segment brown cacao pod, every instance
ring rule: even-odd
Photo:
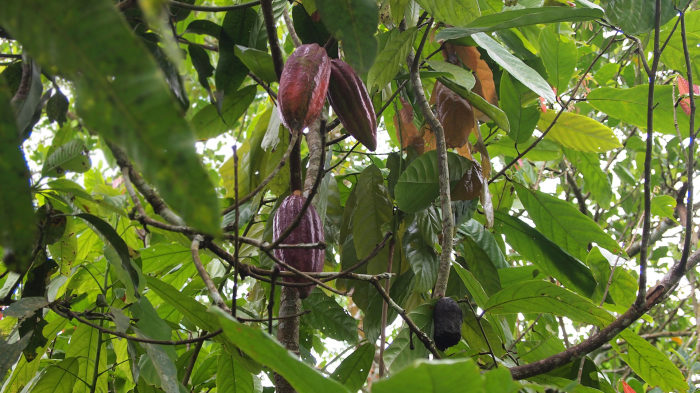
[[[353,137],[371,151],[376,150],[376,132],[377,128],[376,115],[369,94],[365,85],[351,66],[339,59],[332,59],[331,64],[331,72],[328,96],[331,106],[345,128]]]
[[[303,272],[322,272],[325,258],[325,249],[282,248],[274,250],[275,256],[282,261]],[[303,244],[324,242],[324,229],[320,218],[313,205],[309,205],[304,215],[297,226],[281,244]],[[300,191],[295,191],[295,193],[285,198],[275,213],[273,220],[273,240],[276,241],[279,237],[295,219],[301,211],[306,199],[300,195]],[[297,287],[301,299],[308,297],[314,286]],[[284,281],[291,282],[305,283],[310,281],[299,277],[285,277]]]
[[[437,116],[444,130],[447,147],[457,147],[464,146],[468,140],[469,135],[475,126],[474,117],[474,113],[469,102],[437,81],[435,85],[431,99],[435,100]]]
[[[435,345],[439,350],[443,351],[452,346],[456,345],[461,340],[461,327],[463,319],[462,312],[457,302],[453,299],[449,297],[442,297],[436,303],[433,312],[434,336]]]
[[[325,101],[331,71],[330,60],[326,53],[325,49],[317,44],[313,43],[299,46],[289,57],[286,62],[280,80],[278,95],[278,105],[283,123],[293,132],[300,132],[319,117]]]

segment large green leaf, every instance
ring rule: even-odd
[[[476,80],[473,74],[465,68],[444,61],[434,60],[428,60],[428,64],[430,68],[436,71],[446,73],[451,75],[450,79],[452,80],[460,86],[469,91],[475,86]]]
[[[505,234],[508,242],[518,253],[544,271],[545,274],[553,276],[565,285],[587,296],[593,294],[596,286],[596,282],[591,272],[583,263],[572,256],[539,232],[519,219],[502,212],[495,211],[495,226],[498,232]]]
[[[545,136],[559,143],[563,146],[575,150],[585,152],[602,152],[618,148],[622,146],[612,130],[601,123],[588,117],[570,112],[562,112],[556,122]],[[556,112],[552,110],[548,110],[540,115],[537,127],[541,130],[546,130],[554,120],[556,116]]]
[[[383,238],[393,217],[393,205],[385,187],[382,172],[374,165],[370,165],[360,174],[357,185],[357,192],[360,197],[353,212],[352,232],[356,254],[358,259],[366,258]],[[386,247],[368,263],[367,272],[373,274],[385,272],[388,259],[388,247]]]
[[[536,105],[525,106],[522,99],[527,89],[520,83],[512,80],[512,77],[507,73],[502,73],[500,84],[499,104],[501,108],[506,115],[509,126],[508,135],[511,139],[517,143],[524,143],[531,137],[541,113]]]
[[[61,177],[68,171],[79,173],[83,173],[90,169],[90,160],[87,154],[87,148],[82,140],[74,139],[60,146],[47,157],[42,170],[42,175],[52,177]]]
[[[551,7],[535,7],[504,11],[482,16],[463,27],[446,28],[439,32],[436,37],[437,40],[444,40],[457,39],[469,36],[476,33],[484,32],[488,32],[515,27],[546,23],[552,23],[570,21],[584,21],[599,18],[603,16],[602,10],[592,8]]]
[[[587,102],[596,109],[607,114],[612,117],[643,129],[647,128],[647,107],[648,85],[639,85],[628,89],[612,88],[600,88],[592,90],[587,97]],[[674,125],[674,105],[672,97],[673,86],[660,86],[656,85],[654,93],[653,108],[654,114],[654,130],[666,134],[676,135],[676,129]],[[687,138],[689,127],[689,117],[681,110],[676,110],[676,117],[681,135]],[[696,117],[700,114],[696,108]]]
[[[661,60],[664,64],[685,76],[686,77],[686,65],[682,37],[676,29],[676,33],[671,37],[662,54]],[[700,42],[700,10],[690,11],[685,13],[686,34],[686,39],[689,44],[695,42]],[[698,84],[700,80],[700,48],[692,44],[688,46],[688,50],[691,61],[691,69],[693,76],[694,84]],[[676,26],[674,22],[668,24],[662,29],[661,36],[666,38]],[[687,130],[681,130],[682,133],[687,134]],[[679,113],[684,113],[680,110]]]
[[[387,33],[388,37],[386,38],[384,46],[378,54],[375,62],[369,70],[367,81],[367,88],[371,90],[376,87],[381,89],[392,80],[403,65],[408,52],[411,48],[417,28],[413,27],[401,32],[397,30],[392,30]]]
[[[434,151],[430,151],[415,159],[400,176],[394,190],[396,198],[396,202],[400,209],[409,213],[416,212],[429,206],[439,194],[439,174],[437,158],[437,153]],[[451,183],[457,182],[472,165],[471,161],[454,153],[448,152],[448,158],[449,178]]]
[[[591,242],[595,242],[602,247],[614,253],[619,253],[621,250],[619,244],[606,233],[602,229],[597,223],[574,207],[571,203],[542,192],[528,189],[518,183],[514,184],[518,197],[527,211],[529,216],[542,234],[579,259],[583,261],[588,253],[588,246]]]
[[[349,390],[354,392],[360,390],[366,381],[374,359],[375,350],[375,346],[369,343],[365,343],[359,347],[340,364],[333,373],[332,377],[345,385]]]
[[[644,0],[601,0],[601,5],[605,10],[605,18],[615,25],[620,27],[625,33],[634,35],[648,32],[654,29],[656,9],[654,1]],[[661,24],[664,24],[676,14],[673,1],[661,1]]]
[[[311,327],[319,330],[326,336],[341,341],[356,342],[358,338],[357,325],[357,321],[344,310],[336,301],[332,296],[328,296],[322,291],[312,291],[308,298],[303,300],[303,309],[311,312],[302,316],[302,321]]]
[[[667,355],[638,335],[629,330],[625,330],[620,335],[628,344],[626,353],[617,350],[622,359],[642,378],[650,385],[657,385],[664,391],[688,392],[688,384],[680,370],[673,363]]]
[[[419,359],[427,358],[429,353],[424,345],[413,337],[409,337],[410,333],[409,327],[404,327],[398,334],[384,352],[384,361],[390,371],[395,373]],[[408,315],[421,330],[432,337],[433,325],[433,304],[429,303],[425,303],[412,310]]]
[[[471,36],[480,47],[486,50],[490,58],[500,65],[501,67],[522,83],[540,96],[552,103],[556,102],[556,98],[550,86],[542,77],[539,73],[527,65],[521,60],[509,52],[506,48],[484,33],[478,33]]]
[[[236,55],[251,72],[267,83],[271,83],[277,81],[277,76],[274,67],[271,55],[266,51],[261,50],[240,45],[236,45],[235,50]]]
[[[486,312],[496,314],[539,313],[548,313],[560,316],[564,316],[574,321],[601,326],[611,322],[613,318],[608,312],[598,307],[588,299],[548,281],[534,280],[516,283],[507,287],[490,297],[484,308]]]
[[[225,16],[219,34],[219,57],[214,76],[217,91],[219,98],[234,94],[244,80],[248,72],[247,68],[243,63],[235,54],[235,45],[239,44],[244,45],[248,45],[251,40],[251,33],[259,19],[257,13],[252,9],[247,7],[228,11]],[[211,30],[217,30],[211,26]]]
[[[404,249],[406,254],[406,258],[410,265],[415,275],[414,283],[414,290],[421,292],[427,291],[434,287],[437,278],[439,261],[432,242],[426,242],[417,222],[414,220],[408,227],[404,233],[402,239]]]
[[[192,132],[182,116],[161,72],[153,59],[130,31],[111,1],[103,0],[71,0],[59,3],[36,0],[4,1],[0,7],[0,22],[39,63],[52,67],[75,82],[77,87],[77,107],[86,125],[106,138],[124,147],[148,180],[154,184],[167,202],[191,225],[211,233],[218,233],[220,217],[217,198],[208,176],[196,154]]]
[[[13,271],[24,272],[32,262],[31,257],[37,231],[29,181],[29,172],[26,161],[20,148],[19,134],[15,122],[15,118],[10,103],[10,92],[4,80],[0,80],[0,182],[3,186],[0,190],[0,231],[0,245],[4,249],[5,255],[2,260],[6,266]]]
[[[254,85],[244,87],[232,94],[226,95],[221,103],[220,109],[214,104],[209,104],[197,112],[191,120],[192,125],[195,130],[196,137],[201,140],[212,138],[232,129],[238,120],[245,112],[254,100],[257,88]]]
[[[524,142],[517,144],[510,138],[506,137],[488,145],[488,149],[490,157],[495,157],[499,155],[503,155],[507,157],[515,157],[534,142],[535,138],[530,138]],[[558,159],[562,156],[562,149],[557,143],[544,139],[525,155],[526,158],[533,161],[550,161]]]
[[[236,346],[254,360],[265,365],[283,377],[300,393],[335,392],[344,392],[349,393],[349,390],[339,383],[332,379],[326,378],[313,368],[292,355],[273,338],[262,330],[240,323],[223,311],[217,308],[210,308],[210,312],[214,313],[218,318],[225,335]]]
[[[568,86],[576,69],[577,61],[577,51],[576,43],[565,35],[560,33],[558,26],[553,26],[543,29],[540,34],[539,41],[540,55],[547,71],[550,83],[556,88],[558,92],[564,92]]]
[[[99,217],[85,213],[74,215],[88,223],[91,228],[105,240],[105,244],[108,244],[118,256],[118,260],[113,260],[113,258],[107,258],[117,273],[117,275],[127,287],[128,295],[138,298],[140,289],[144,285],[140,281],[139,273],[131,261],[127,244],[119,235],[113,227]]]
[[[358,73],[363,74],[368,71],[374,62],[377,50],[377,42],[374,36],[377,29],[378,19],[378,10],[376,2],[372,0],[314,0],[325,27],[330,30],[334,37],[341,41],[346,60]]]
[[[585,182],[584,185],[584,192],[589,191],[594,199],[603,207],[608,207],[612,198],[612,191],[610,182],[607,176],[600,166],[600,160],[597,154],[580,152],[573,150],[565,149],[565,155],[576,169],[582,173]]]
[[[74,391],[74,386],[76,382],[79,371],[79,359],[75,357],[69,357],[53,365],[49,366],[44,373],[32,388],[31,392],[42,393],[70,393]],[[84,385],[81,381],[79,385]]]
[[[460,359],[432,361],[422,360],[417,362],[388,378],[375,382],[372,387],[372,393],[387,393],[402,392],[423,393],[462,392],[477,392],[482,393],[498,391],[511,393],[518,390],[519,386],[512,379],[507,369],[500,369],[492,370],[483,374],[473,359]]]
[[[183,294],[178,290],[170,285],[165,283],[157,278],[149,276],[147,278],[148,287],[154,291],[169,305],[176,309],[192,322],[204,330],[213,331],[218,328],[218,322],[215,317],[208,313],[206,307],[194,299],[188,296]]]
[[[465,265],[480,281],[488,293],[493,293],[500,289],[500,281],[498,276],[497,269],[505,268],[509,267],[504,255],[492,233],[476,220],[471,219],[459,227],[459,234],[465,236],[463,241],[458,245],[458,249],[465,260]]]
[[[217,392],[226,393],[255,393],[255,389],[253,377],[250,372],[243,367],[241,356],[234,351],[230,353],[226,352],[221,353],[218,358],[216,376]]]
[[[78,358],[79,371],[73,375],[75,375],[83,380],[92,382],[93,374],[96,366],[95,361],[99,361],[98,369],[104,369],[107,364],[106,350],[103,343],[98,340],[100,332],[96,329],[84,324],[80,324],[72,333],[70,341],[70,345],[66,348],[65,358]],[[97,382],[96,391],[107,392],[107,374],[102,374]],[[90,387],[82,383],[77,383],[73,391],[77,393],[90,392]],[[98,351],[100,356],[97,359]],[[98,348],[101,344],[102,348]]]
[[[479,6],[477,0],[417,0],[417,3],[438,21],[447,23],[451,25],[462,26],[466,25],[480,15]]]
[[[469,271],[465,269],[458,264],[452,264],[454,269],[471,295],[478,307],[484,307],[488,300],[488,296],[482,286],[480,281]]]

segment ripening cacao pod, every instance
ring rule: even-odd
[[[325,49],[317,44],[313,43],[299,46],[289,57],[286,62],[280,80],[278,95],[278,105],[283,123],[293,132],[300,132],[319,117],[325,101],[331,71],[330,60],[326,53]]]
[[[331,106],[347,131],[357,140],[371,151],[376,150],[376,132],[377,128],[376,115],[369,94],[365,85],[351,66],[339,59],[332,59],[331,64],[331,75],[328,95]]]
[[[469,102],[439,82],[436,81],[431,99],[435,101],[437,117],[444,130],[445,140],[448,148],[464,146],[468,140],[469,135],[475,127],[474,113]]]
[[[275,257],[303,272],[322,272],[325,256],[325,249],[282,248],[274,250]],[[309,205],[304,215],[297,226],[281,244],[304,244],[324,242],[324,229],[320,218],[313,205]],[[280,236],[294,221],[296,217],[301,211],[306,199],[296,190],[292,195],[285,198],[275,213],[273,220],[273,241],[277,240]],[[297,287],[301,299],[308,297],[314,286]],[[285,282],[292,282],[305,283],[309,280],[298,277],[285,277]]]
[[[439,350],[443,351],[450,347],[455,345],[460,341],[461,335],[461,327],[463,319],[462,312],[457,302],[453,299],[449,297],[442,297],[436,303],[433,312],[434,334],[434,341],[436,346]]]

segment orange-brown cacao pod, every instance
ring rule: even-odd
[[[325,256],[325,249],[282,248],[274,250],[275,257],[303,272],[322,272]],[[320,218],[313,205],[309,205],[298,225],[281,244],[304,244],[324,242],[324,229]],[[283,200],[276,212],[273,219],[273,241],[277,240],[280,236],[294,221],[296,216],[300,213],[306,199],[298,191]],[[315,285],[311,286],[297,287],[301,299],[308,297]],[[297,277],[285,277],[285,281],[303,283],[310,282],[306,279]]]
[[[331,75],[328,95],[331,106],[347,131],[357,140],[371,151],[376,150],[376,131],[377,127],[376,116],[372,103],[365,85],[351,66],[339,59],[332,59],[331,64]]]
[[[280,80],[278,95],[278,105],[283,123],[293,132],[300,132],[319,117],[324,104],[330,77],[330,59],[327,55],[325,49],[317,44],[313,43],[299,46],[289,57],[286,62]]]

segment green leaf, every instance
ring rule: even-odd
[[[83,173],[90,169],[91,164],[90,159],[87,153],[87,148],[84,142],[78,139],[74,139],[60,146],[48,156],[42,169],[42,175],[52,177],[61,177],[68,171],[79,173]]]
[[[332,296],[328,296],[322,291],[312,291],[308,298],[303,300],[303,308],[311,312],[302,316],[302,322],[315,329],[319,330],[326,336],[341,341],[346,341],[352,343],[356,342],[358,338],[357,325],[357,321],[344,310],[336,301]]]
[[[669,218],[675,221],[674,213],[676,205],[676,200],[672,196],[666,195],[659,195],[653,197],[651,201],[651,212],[653,215],[665,218]]]
[[[69,393],[73,392],[79,370],[79,360],[75,357],[69,357],[53,365],[47,367],[46,371],[32,388],[31,392],[42,393]],[[81,381],[79,385],[84,385]]]
[[[369,343],[360,346],[341,363],[336,369],[330,377],[344,384],[349,390],[354,392],[360,390],[366,381],[371,368],[375,352],[375,346]]]
[[[523,143],[517,144],[517,149],[514,141],[510,138],[502,138],[497,141],[488,145],[488,151],[491,158],[501,155],[508,157],[515,157],[534,142],[535,138],[531,138]],[[533,161],[550,161],[559,159],[562,155],[562,149],[557,143],[544,139],[525,155],[526,158]]]
[[[46,105],[46,110],[47,116],[50,121],[56,121],[61,127],[67,120],[66,115],[68,110],[69,104],[68,98],[58,90],[51,96]]]
[[[444,22],[451,25],[462,26],[466,25],[480,15],[478,3],[476,0],[417,0],[417,3],[438,21]]]
[[[212,138],[234,128],[238,120],[247,110],[255,98],[257,88],[254,84],[242,88],[233,94],[225,96],[220,109],[214,104],[209,104],[197,112],[191,120],[196,135],[199,140],[203,140]]]
[[[460,391],[467,392],[484,392],[493,390],[485,390],[487,381],[491,387],[498,386],[498,392],[511,392],[518,388],[505,368],[504,371],[494,370],[481,374],[480,369],[472,359],[463,359],[431,361],[421,360],[387,378],[375,382],[372,387],[372,393],[392,393],[397,392],[430,393],[453,392]]]
[[[433,70],[450,74],[453,77],[449,78],[465,89],[471,91],[474,86],[476,81],[474,75],[469,71],[464,68],[444,61],[436,60],[428,60],[428,64]]]
[[[632,369],[637,374],[649,384],[658,386],[664,391],[688,392],[688,385],[683,375],[670,359],[668,355],[662,352],[644,339],[627,328],[620,335],[628,344],[626,353],[618,352],[621,357]]]
[[[329,29],[335,38],[341,41],[346,60],[360,75],[368,71],[374,62],[377,52],[377,42],[374,36],[378,23],[378,9],[375,0],[314,0],[325,27]]]
[[[154,277],[146,276],[148,287],[151,289],[169,305],[175,308],[193,323],[204,330],[210,331],[214,331],[218,329],[218,321],[207,311],[206,307],[194,299],[181,293],[180,291],[168,284]]]
[[[12,304],[3,310],[3,315],[20,319],[24,319],[29,317],[34,314],[34,312],[48,305],[49,301],[43,297],[23,297]]]
[[[0,222],[4,223],[0,227],[0,245],[4,250],[3,263],[12,271],[23,272],[32,264],[31,256],[37,232],[29,180],[30,176],[26,161],[20,148],[19,132],[15,123],[15,117],[10,104],[10,91],[2,78],[0,78],[0,182],[3,186],[0,190]]]
[[[243,367],[241,356],[234,351],[221,353],[218,357],[216,377],[217,392],[224,393],[255,393],[253,377],[250,372]]]
[[[586,116],[581,115],[570,112],[562,112],[556,122],[545,136],[559,143],[563,146],[577,151],[598,153],[622,147],[619,141],[611,129],[599,122]],[[540,114],[538,124],[538,128],[543,131],[547,129],[556,117],[556,113],[552,109]]]
[[[252,73],[259,77],[264,81],[268,83],[277,82],[277,76],[274,67],[271,55],[268,52],[253,48],[249,48],[241,45],[235,45],[235,54]]]
[[[393,215],[393,205],[385,187],[382,172],[374,165],[370,165],[359,175],[357,186],[357,193],[361,196],[357,201],[357,205],[353,213],[353,219],[352,232],[357,258],[361,259],[367,257],[384,237],[389,228],[382,228],[391,222]],[[370,261],[367,267],[369,275],[385,272],[388,258],[388,247],[386,247]]]
[[[144,343],[143,345],[149,358],[151,361],[160,380],[160,387],[167,393],[180,393],[184,388],[178,380],[177,371],[173,360],[164,349],[163,346],[159,346],[154,344],[150,344]]]
[[[458,27],[446,28],[440,31],[436,36],[436,40],[448,40],[457,39],[469,36],[476,33],[502,30],[514,27],[527,26],[537,24],[552,23],[570,21],[585,21],[603,17],[602,10],[596,9],[579,7],[575,8],[569,7],[535,7],[504,11],[482,16],[463,27]]]
[[[486,293],[481,284],[472,273],[464,268],[458,264],[453,264],[452,266],[459,276],[467,289],[478,306],[483,308],[487,302],[489,297]]]
[[[588,299],[568,290],[547,281],[531,280],[517,283],[507,287],[490,297],[484,308],[486,312],[494,314],[541,313],[547,313],[560,316],[564,316],[574,321],[602,326],[612,321],[613,317],[606,311],[598,307]]]
[[[581,262],[569,254],[539,232],[519,219],[496,210],[495,215],[497,231],[506,235],[507,242],[526,259],[533,263],[549,275],[554,277],[568,287],[575,289],[580,293],[589,296],[594,292],[596,285],[595,279],[589,269]]]
[[[387,33],[386,43],[377,56],[376,60],[370,69],[367,78],[367,88],[371,91],[376,87],[381,89],[393,79],[404,64],[406,56],[411,48],[417,28],[413,27],[401,32],[397,28]]]
[[[23,351],[29,342],[32,335],[30,334],[26,334],[20,339],[9,344],[5,339],[0,339],[0,353],[3,353],[3,357],[0,360],[0,375],[5,376],[8,370],[10,370],[18,361]]]
[[[477,276],[489,293],[493,293],[500,288],[500,283],[498,278],[497,269],[506,268],[509,266],[501,249],[498,245],[492,233],[477,221],[472,219],[468,221],[459,227],[459,234],[465,236],[464,240],[461,244],[461,251],[465,259],[466,266]]]
[[[4,2],[0,7],[0,22],[39,63],[53,67],[76,83],[78,111],[86,125],[106,138],[123,147],[143,172],[145,178],[157,187],[161,195],[188,224],[211,233],[219,232],[220,213],[214,188],[195,151],[191,130],[183,118],[158,66],[131,32],[112,2],[104,0],[71,0],[59,3],[47,3],[37,0]],[[27,14],[28,7],[36,11]]]
[[[439,81],[453,91],[470,102],[473,106],[481,111],[493,120],[499,127],[505,131],[509,131],[510,127],[508,119],[505,113],[501,109],[485,100],[484,98],[470,90],[468,90],[446,78],[440,76]]]
[[[437,155],[435,151],[430,151],[420,156],[413,161],[400,176],[395,188],[396,203],[400,209],[408,213],[413,213],[428,207],[435,199],[439,194],[439,173],[437,159]],[[449,179],[452,184],[459,181],[472,164],[469,160],[454,153],[448,152],[448,157]]]
[[[664,64],[678,72],[686,77],[686,70],[685,53],[683,47],[682,34],[674,34],[669,41],[662,53],[661,60]],[[688,10],[685,14],[686,34],[687,43],[700,42],[700,11],[697,10],[693,11]],[[700,80],[700,48],[694,45],[689,45],[688,50],[691,61],[691,71],[693,76],[694,84],[698,84]],[[669,23],[662,29],[661,33],[663,37],[668,37],[673,29],[677,27],[674,23]],[[687,136],[687,128],[680,131]],[[684,114],[681,110],[679,114]]]
[[[524,143],[531,137],[540,116],[540,111],[536,105],[525,106],[522,100],[523,96],[526,92],[526,88],[518,82],[514,82],[508,73],[501,73],[499,101],[502,110],[506,115],[509,126],[508,135],[511,139],[517,143]]]
[[[523,205],[541,233],[580,260],[585,260],[589,243],[594,242],[615,254],[621,252],[619,244],[606,233],[602,229],[597,223],[574,207],[571,203],[542,192],[528,189],[516,182],[515,187],[517,194]]]
[[[601,0],[601,5],[605,10],[606,19],[615,25],[620,27],[625,33],[635,35],[649,32],[654,28],[656,9],[654,1],[640,0]],[[661,26],[676,15],[672,1],[661,1]]]
[[[414,362],[415,360],[426,358],[429,353],[425,346],[413,337],[413,341],[409,337],[409,328],[405,326],[387,348],[384,354],[384,360],[388,368],[393,374]],[[421,305],[409,312],[409,316],[414,322],[418,328],[430,336],[432,336],[433,324],[433,306],[430,302]]]
[[[429,290],[434,287],[437,278],[439,261],[438,256],[433,247],[433,243],[425,241],[422,231],[419,227],[415,219],[408,227],[402,236],[402,241],[408,263],[410,264],[412,270],[415,275],[414,284],[414,289],[419,292],[424,292]]]
[[[614,88],[600,88],[592,90],[587,97],[587,102],[596,109],[607,114],[611,117],[646,130],[647,124],[647,107],[648,85],[640,85],[626,89]],[[674,105],[672,97],[673,86],[662,86],[656,85],[654,91],[653,109],[654,113],[654,131],[666,134],[676,135],[676,129],[674,125]],[[689,127],[689,117],[681,110],[676,110],[676,117],[681,135],[687,138]],[[700,114],[696,108],[696,117]]]
[[[214,72],[214,68],[211,64],[209,56],[206,50],[200,46],[195,44],[190,44],[188,47],[188,51],[190,55],[191,61],[197,73],[199,83],[209,92],[211,92],[211,88],[207,78],[212,76]]]
[[[88,223],[91,228],[105,240],[105,244],[108,244],[116,253],[118,257],[118,263],[113,263],[112,258],[107,258],[115,269],[119,278],[123,281],[127,288],[127,292],[138,299],[139,295],[139,289],[141,285],[139,274],[135,267],[132,265],[127,244],[118,234],[112,226],[100,218],[90,214],[84,213],[74,215]]]
[[[66,348],[65,358],[78,358],[78,363],[79,371],[73,374],[83,380],[92,382],[93,374],[96,366],[94,361],[98,360],[98,365],[99,369],[105,369],[107,364],[106,350],[102,342],[103,348],[97,349],[100,344],[99,338],[100,332],[96,329],[84,324],[79,324],[72,333],[70,341],[70,345]],[[97,391],[107,391],[107,375],[103,374],[98,380]],[[83,383],[75,384],[73,392],[78,393],[89,392],[91,388]],[[99,350],[99,359],[96,358]]]
[[[219,41],[219,57],[215,73],[215,81],[217,92],[220,98],[235,94],[241,84],[247,76],[248,70],[241,60],[235,54],[235,45],[239,44],[244,45],[248,45],[251,39],[250,35],[259,19],[256,11],[251,8],[246,8],[230,10],[225,15],[220,32]]]
[[[227,338],[251,358],[261,364],[265,365],[282,376],[300,393],[335,392],[350,392],[344,386],[332,379],[326,378],[315,369],[291,354],[274,339],[262,330],[240,323],[223,311],[217,308],[210,308],[210,312],[216,315]]]
[[[558,92],[564,92],[567,88],[575,72],[578,58],[577,57],[578,51],[575,42],[559,32],[558,26],[552,25],[553,26],[543,29],[540,34],[539,41],[540,54],[548,74],[550,83],[556,88]]]
[[[551,103],[556,102],[556,98],[549,84],[544,80],[540,74],[513,55],[505,48],[486,34],[482,33],[477,33],[472,36],[475,42],[481,47],[486,50],[490,58],[500,65],[501,67],[522,83],[540,96],[544,98]]]
[[[597,154],[580,152],[573,150],[565,149],[565,155],[576,169],[583,175],[584,181],[584,191],[590,191],[593,198],[603,207],[608,207],[613,196],[610,182],[607,176],[600,166],[600,160]]]

